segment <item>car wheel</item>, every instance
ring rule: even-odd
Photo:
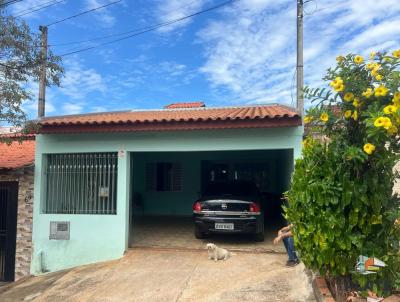
[[[205,233],[200,231],[201,230],[195,229],[195,233],[194,231],[195,237],[197,239],[202,239],[206,238],[206,234]]]
[[[264,242],[265,239],[264,232],[263,230],[262,232],[258,233],[257,232],[254,236],[254,240],[257,242]]]

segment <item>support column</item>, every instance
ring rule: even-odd
[[[129,211],[130,205],[129,201],[130,191],[130,153],[123,150],[118,152],[118,172],[117,195],[117,215],[121,222],[122,231],[124,232],[125,250],[129,249]]]

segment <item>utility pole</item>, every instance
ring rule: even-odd
[[[297,74],[296,97],[297,97],[296,108],[299,114],[303,117],[304,111],[304,99],[303,92],[304,82],[303,59],[303,4],[304,4],[303,0],[297,0],[297,59],[296,70]]]
[[[41,31],[41,63],[40,70],[39,85],[38,108],[38,118],[40,118],[44,117],[45,113],[45,104],[46,82],[46,76],[47,54],[47,46],[48,28],[45,26],[39,26],[39,30]]]

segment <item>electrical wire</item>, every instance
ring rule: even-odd
[[[88,13],[104,8],[121,2],[124,0],[119,0],[117,1],[111,2],[107,4],[97,7],[84,11],[66,18],[56,21],[46,25],[48,27],[49,27],[56,24],[72,19]]]
[[[111,34],[97,37],[89,39],[76,41],[66,42],[65,43],[51,44],[47,45],[50,47],[55,47],[71,45],[78,44],[84,44],[90,42],[94,42],[99,40],[103,40],[109,38],[121,36],[132,33],[149,29],[155,26],[156,26],[164,24],[168,24],[169,26],[169,22],[171,22],[175,20],[176,19],[172,19],[155,25],[142,27],[130,30],[124,32]],[[192,4],[198,0],[196,0],[190,2],[179,8],[180,9],[184,8]]]
[[[45,2],[39,5],[34,6],[29,8],[30,9],[23,10],[19,12],[18,13],[15,17],[16,18],[18,18],[35,12],[52,6],[56,5],[60,3],[65,2],[65,0],[61,0],[57,1],[53,0],[51,1]]]
[[[23,1],[24,0],[13,0],[6,2],[2,4],[1,5],[0,7],[4,7],[3,8],[16,3]]]
[[[92,46],[78,50],[65,53],[61,55],[61,57],[70,55],[86,51],[102,46],[118,42],[127,39],[161,28],[193,17],[210,11],[215,10],[239,0],[229,0],[217,5],[208,8],[179,18],[168,21],[154,25],[155,26],[150,26],[146,29],[142,30],[121,38],[102,43]],[[129,33],[128,31],[124,34]],[[119,35],[124,35],[122,34],[116,34]],[[113,35],[108,35],[111,36]]]

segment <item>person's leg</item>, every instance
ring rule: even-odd
[[[293,237],[287,237],[283,239],[284,244],[289,258],[289,261],[297,261],[298,259],[298,258],[295,251],[294,242]]]

